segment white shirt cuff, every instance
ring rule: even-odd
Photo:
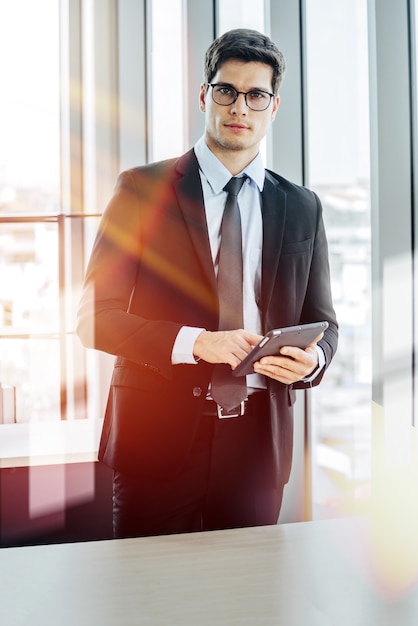
[[[313,382],[320,372],[321,372],[325,365],[325,355],[323,350],[320,346],[316,345],[316,350],[318,354],[318,364],[317,368],[313,371],[311,375],[307,377],[302,379],[302,382],[306,383],[310,383]]]
[[[172,365],[183,364],[195,364],[198,362],[193,355],[193,350],[196,339],[205,329],[185,326],[180,329],[173,346],[172,355]]]

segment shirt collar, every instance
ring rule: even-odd
[[[229,171],[214,154],[208,147],[204,137],[201,137],[195,145],[194,150],[201,170],[206,178],[214,193],[218,193],[222,191],[232,176]],[[238,176],[245,174],[255,183],[261,192],[264,186],[265,174],[264,163],[259,152],[256,157],[250,162]]]

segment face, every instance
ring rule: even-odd
[[[212,88],[202,84],[200,91],[200,109],[205,112],[206,120],[206,126],[205,133],[208,146],[216,155],[224,158],[230,153],[238,153],[248,163],[258,154],[260,142],[267,132],[269,124],[274,120],[280,101],[278,96],[273,97],[269,107],[263,111],[255,111],[247,107],[244,96],[239,94],[237,100],[231,105],[223,106],[215,103],[212,98]],[[245,92],[256,89],[272,93],[272,69],[269,65],[257,62],[244,62],[236,60],[229,60],[223,64],[210,83],[220,83],[230,85],[238,91]]]

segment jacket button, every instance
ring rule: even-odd
[[[193,396],[196,397],[200,397],[202,393],[202,388],[198,387],[194,387],[193,390]]]

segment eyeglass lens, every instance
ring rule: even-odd
[[[224,106],[232,105],[238,97],[238,91],[232,87],[225,85],[212,85],[212,96],[215,103]],[[249,108],[260,111],[267,109],[271,100],[271,96],[269,93],[259,90],[253,90],[244,94],[246,103]]]

